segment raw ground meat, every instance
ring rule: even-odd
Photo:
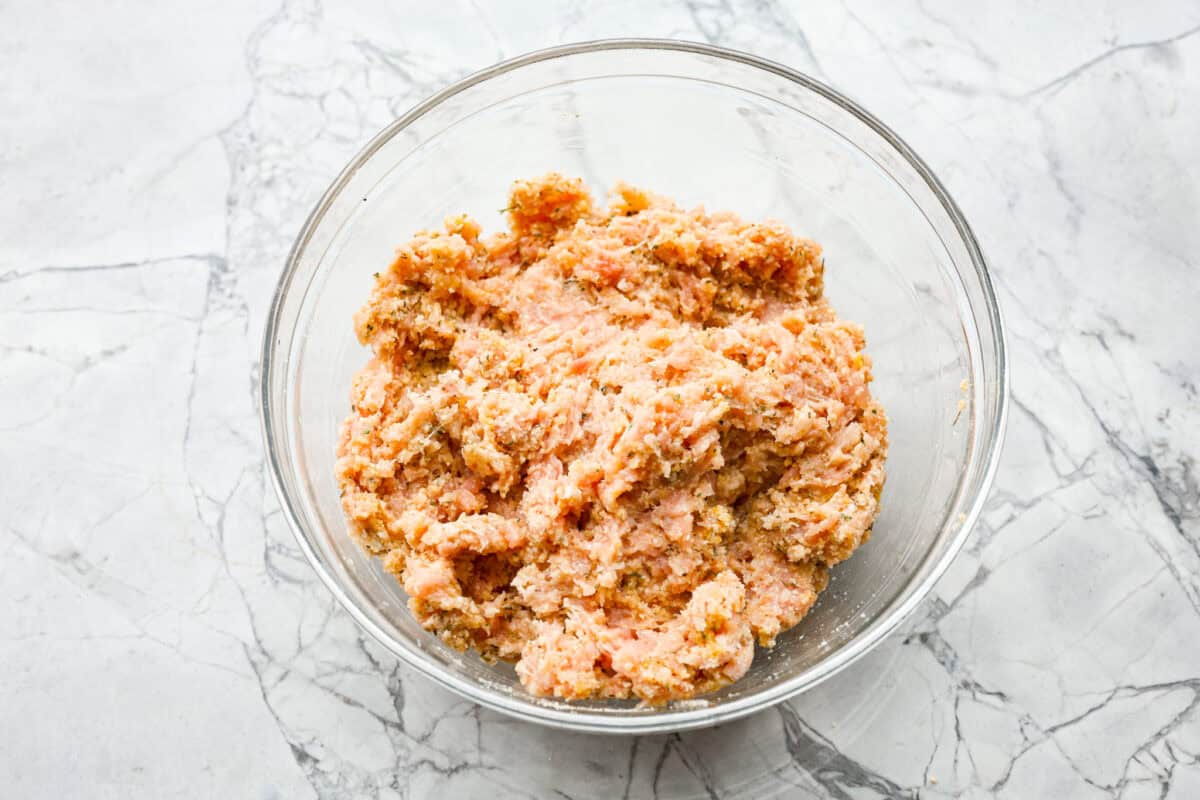
[[[554,174],[514,184],[507,212],[512,230],[486,239],[465,215],[447,220],[444,231],[423,231],[402,247],[355,320],[358,337],[374,354],[352,383],[352,413],[343,425],[336,470],[351,531],[402,582],[415,618],[453,646],[512,661],[529,692],[566,698],[635,697],[655,704],[705,693],[736,680],[751,666],[755,640],[766,647],[806,614],[827,582],[828,567],[846,558],[869,537],[884,479],[886,417],[867,389],[872,376],[860,326],[838,319],[824,298],[821,248],[776,222],[748,223],[731,214],[679,209],[667,199],[621,185],[608,209],[597,209],[581,181]]]

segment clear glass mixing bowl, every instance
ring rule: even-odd
[[[812,687],[868,651],[914,609],[958,551],[981,506],[997,462],[1006,410],[1007,382],[1001,321],[983,258],[965,220],[934,175],[896,135],[855,104],[805,75],[744,54],[680,41],[598,41],[533,53],[475,74],[421,104],[376,137],[342,172],[304,224],[277,288],[265,333],[262,376],[263,425],[271,469],[284,512],[317,573],[359,624],[408,664],[467,698],[527,720],[578,730],[641,733],[694,728],[740,717]],[[873,388],[891,417],[888,478],[872,540],[833,572],[831,584],[809,616],[769,650],[761,650],[743,680],[700,699],[652,709],[615,701],[562,702],[528,695],[510,665],[493,665],[446,647],[411,618],[400,585],[351,540],[344,523],[333,471],[338,423],[349,411],[347,388],[368,355],[353,336],[351,319],[399,243],[450,214],[468,211],[492,231],[500,229],[509,182],[553,170],[584,177],[600,198],[619,179],[668,195],[683,205],[733,210],[750,219],[777,218],[825,246],[827,292],[839,314],[864,324],[876,378]]]

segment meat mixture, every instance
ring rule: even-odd
[[[570,698],[637,698],[655,704],[708,692],[738,679],[752,664],[755,642],[769,647],[812,608],[832,566],[847,557],[870,536],[884,479],[887,418],[870,394],[871,366],[860,325],[839,319],[824,298],[821,248],[777,222],[746,222],[731,213],[681,209],[667,199],[622,184],[607,208],[597,207],[581,181],[552,174],[514,184],[506,213],[512,230],[481,239],[479,224],[461,215],[403,245],[354,320],[358,337],[374,354],[352,383],[352,412],[341,430],[337,475],[351,532],[401,581],[416,619],[452,646],[515,663],[522,684],[533,694]]]

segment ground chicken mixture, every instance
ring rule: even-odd
[[[886,415],[867,390],[871,375],[860,326],[838,319],[824,298],[821,248],[776,222],[750,223],[730,214],[681,209],[665,198],[620,185],[608,209],[597,208],[581,181],[554,174],[514,184],[506,211],[512,231],[481,239],[479,225],[463,215],[404,244],[355,319],[358,336],[374,355],[352,384],[353,412],[343,425],[336,471],[353,535],[401,581],[416,619],[452,646],[515,662],[520,681],[535,695],[636,698],[655,704],[708,692],[738,679],[751,666],[755,641],[766,647],[804,616],[826,584],[828,567],[846,558],[870,535],[884,478]]]

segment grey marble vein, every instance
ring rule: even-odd
[[[1200,322],[1200,8],[1193,3],[957,3],[941,0],[800,3],[787,0],[563,1],[528,3],[265,0],[84,6],[53,0],[0,7],[0,156],[6,190],[0,200],[0,657],[0,787],[11,797],[496,798],[1192,798],[1200,795]],[[373,133],[444,84],[499,59],[560,42],[629,35],[682,37],[753,51],[831,82],[888,122],[931,164],[965,210],[989,258],[1010,329],[1014,391],[1010,435],[995,490],[965,550],[916,615],[870,655],[812,692],[764,713],[711,730],[631,740],[545,731],[475,706],[428,683],[365,636],[318,583],[286,529],[267,480],[257,424],[258,343],[270,295],[294,234],[332,177]]]

